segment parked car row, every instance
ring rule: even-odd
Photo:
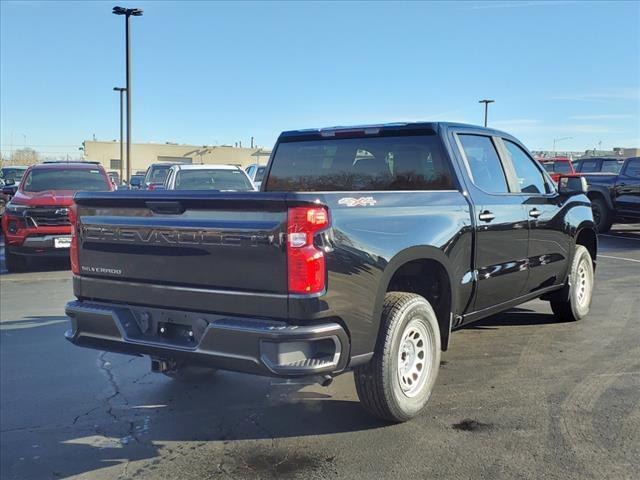
[[[1,220],[2,230],[5,240],[5,262],[7,270],[12,272],[25,270],[34,259],[41,257],[68,257],[71,238],[71,224],[68,211],[73,202],[73,195],[79,191],[114,191],[120,179],[114,172],[107,172],[100,164],[93,162],[48,162],[30,167],[6,167],[2,169],[1,181],[3,200],[7,204]],[[151,165],[145,174],[133,174],[126,189],[171,190],[238,191],[255,191],[256,187],[247,172],[236,166],[224,165],[199,165],[161,163]]]
[[[149,166],[146,172],[132,175],[129,184],[120,186],[117,188],[134,190],[141,189],[148,190],[183,189],[226,190],[259,190],[265,166],[253,164],[243,170],[238,166],[209,164],[204,165],[163,162],[158,162]]]
[[[610,230],[613,223],[634,223],[640,221],[640,161],[638,157],[622,160],[617,158],[603,157],[584,158],[573,161],[565,157],[545,158],[538,160],[556,183],[562,175],[582,176],[587,180],[588,188],[588,196],[591,202],[595,222],[599,233],[605,233]]]
[[[199,165],[162,162],[152,164],[146,171],[133,174],[128,185],[118,186],[119,178],[115,172],[106,172],[102,166],[94,162],[69,163],[65,162],[53,162],[30,167],[20,166],[3,167],[0,171],[0,185],[2,189],[2,201],[7,207],[2,219],[2,228],[6,245],[5,253],[7,270],[14,271],[25,269],[33,258],[41,256],[67,256],[71,230],[67,212],[76,191],[108,191],[125,188],[131,190],[197,190],[219,192],[260,190],[267,166],[256,164],[248,165],[245,170],[232,165]],[[561,176],[582,176],[587,179],[589,196],[598,232],[603,233],[610,229],[613,222],[627,223],[640,221],[640,158],[631,158],[624,162],[611,158],[596,158],[582,159],[572,162],[567,157],[540,159],[540,163],[556,184]],[[367,159],[361,158],[356,162],[364,166]]]

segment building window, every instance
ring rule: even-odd
[[[122,163],[120,159],[111,159],[110,162],[110,169],[115,170],[119,170],[121,167]]]

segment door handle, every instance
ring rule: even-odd
[[[155,213],[162,214],[180,214],[184,213],[185,209],[180,202],[172,201],[147,201],[145,203],[148,208]]]
[[[479,218],[481,221],[490,222],[494,219],[495,219],[495,215],[491,212],[487,210],[485,210],[479,214]]]
[[[544,212],[541,210],[539,210],[535,208],[529,211],[529,216],[535,218],[539,217]]]

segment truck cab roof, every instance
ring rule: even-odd
[[[505,132],[489,128],[476,125],[452,122],[393,122],[395,123],[373,124],[346,126],[336,126],[320,128],[315,128],[285,131],[281,133],[280,138],[282,140],[298,138],[320,138],[333,137],[345,135],[383,135],[386,133],[413,131],[437,132],[441,129],[452,128],[467,128],[475,130],[480,130],[490,134],[512,137]]]

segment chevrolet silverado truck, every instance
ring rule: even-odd
[[[71,239],[71,225],[68,214],[69,208],[73,203],[73,195],[79,190],[93,190],[110,191],[113,187],[109,178],[101,165],[88,162],[69,163],[65,162],[49,162],[28,167],[15,191],[2,217],[2,231],[5,238],[5,262],[8,271],[12,272],[25,270],[31,261],[44,257],[57,257],[68,258]]]
[[[365,409],[377,417],[397,422],[409,420],[424,408],[436,381],[442,351],[450,346],[451,330],[538,297],[548,300],[558,321],[576,321],[587,315],[592,297],[597,239],[584,179],[561,177],[557,186],[519,141],[506,133],[481,127],[447,123],[409,123],[282,132],[273,151],[259,192],[127,191],[76,194],[71,255],[75,299],[65,307],[72,324],[65,337],[75,345],[150,357],[152,370],[183,378],[196,368],[223,369],[277,377],[312,377],[325,384],[342,372],[353,371],[357,393]]]
[[[627,159],[618,168],[619,172],[585,173],[577,173],[586,179],[588,184],[588,196],[591,200],[594,219],[599,233],[605,233],[610,230],[613,223],[640,223],[640,157],[632,157]]]

